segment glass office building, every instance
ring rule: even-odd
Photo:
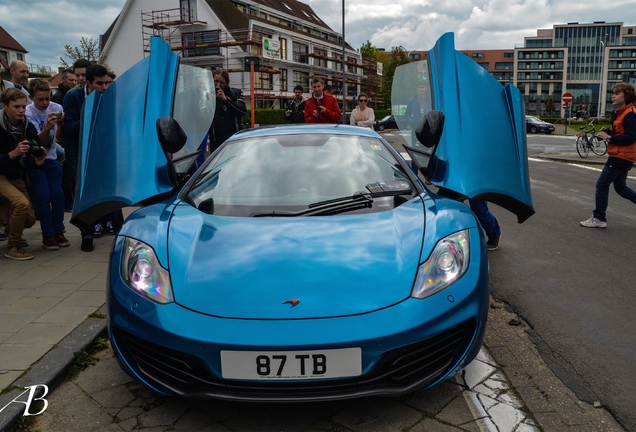
[[[537,36],[525,38],[523,46],[515,47],[514,74],[514,84],[523,92],[526,102],[526,111],[530,114],[582,117],[609,116],[613,108],[611,102],[611,89],[617,83],[636,76],[636,26],[625,26],[621,23],[593,22],[595,23],[572,23],[555,25],[552,29],[541,29],[537,31]],[[561,95],[566,92],[573,94],[573,100],[566,110],[562,108]],[[554,111],[550,112],[552,106]]]

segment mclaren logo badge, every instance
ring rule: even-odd
[[[290,307],[294,307],[298,305],[300,302],[300,300],[298,299],[291,299],[283,302],[282,304],[290,304]]]

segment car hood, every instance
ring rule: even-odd
[[[418,82],[424,81],[428,83],[431,95],[427,109],[441,111],[445,118],[443,133],[435,151],[437,166],[435,173],[429,180],[436,186],[461,197],[480,198],[497,204],[516,214],[519,222],[523,222],[534,213],[529,179],[524,106],[523,97],[517,88],[509,84],[504,87],[482,67],[464,54],[454,49],[453,33],[445,33],[428,54],[428,61],[416,62],[397,67],[395,74],[391,101],[394,107],[407,106],[411,101]],[[399,125],[401,129],[405,129],[404,119]]]
[[[175,207],[168,234],[168,260],[175,301],[184,307],[209,315],[248,319],[305,319],[360,314],[388,307],[409,297],[421,254],[424,228],[424,212],[421,200],[416,198],[390,211],[358,215],[286,218],[244,218],[207,215],[184,203]]]

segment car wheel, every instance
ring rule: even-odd
[[[537,128],[534,126],[533,125],[530,129],[530,133],[532,134],[536,134],[537,132]]]
[[[383,131],[385,130],[385,126],[383,125],[378,125],[378,129],[379,131]]]

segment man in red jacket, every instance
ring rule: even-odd
[[[335,97],[323,91],[324,85],[322,78],[314,77],[312,81],[312,88],[313,92],[311,97],[305,102],[304,117],[305,123],[338,123],[341,118],[341,112]]]

